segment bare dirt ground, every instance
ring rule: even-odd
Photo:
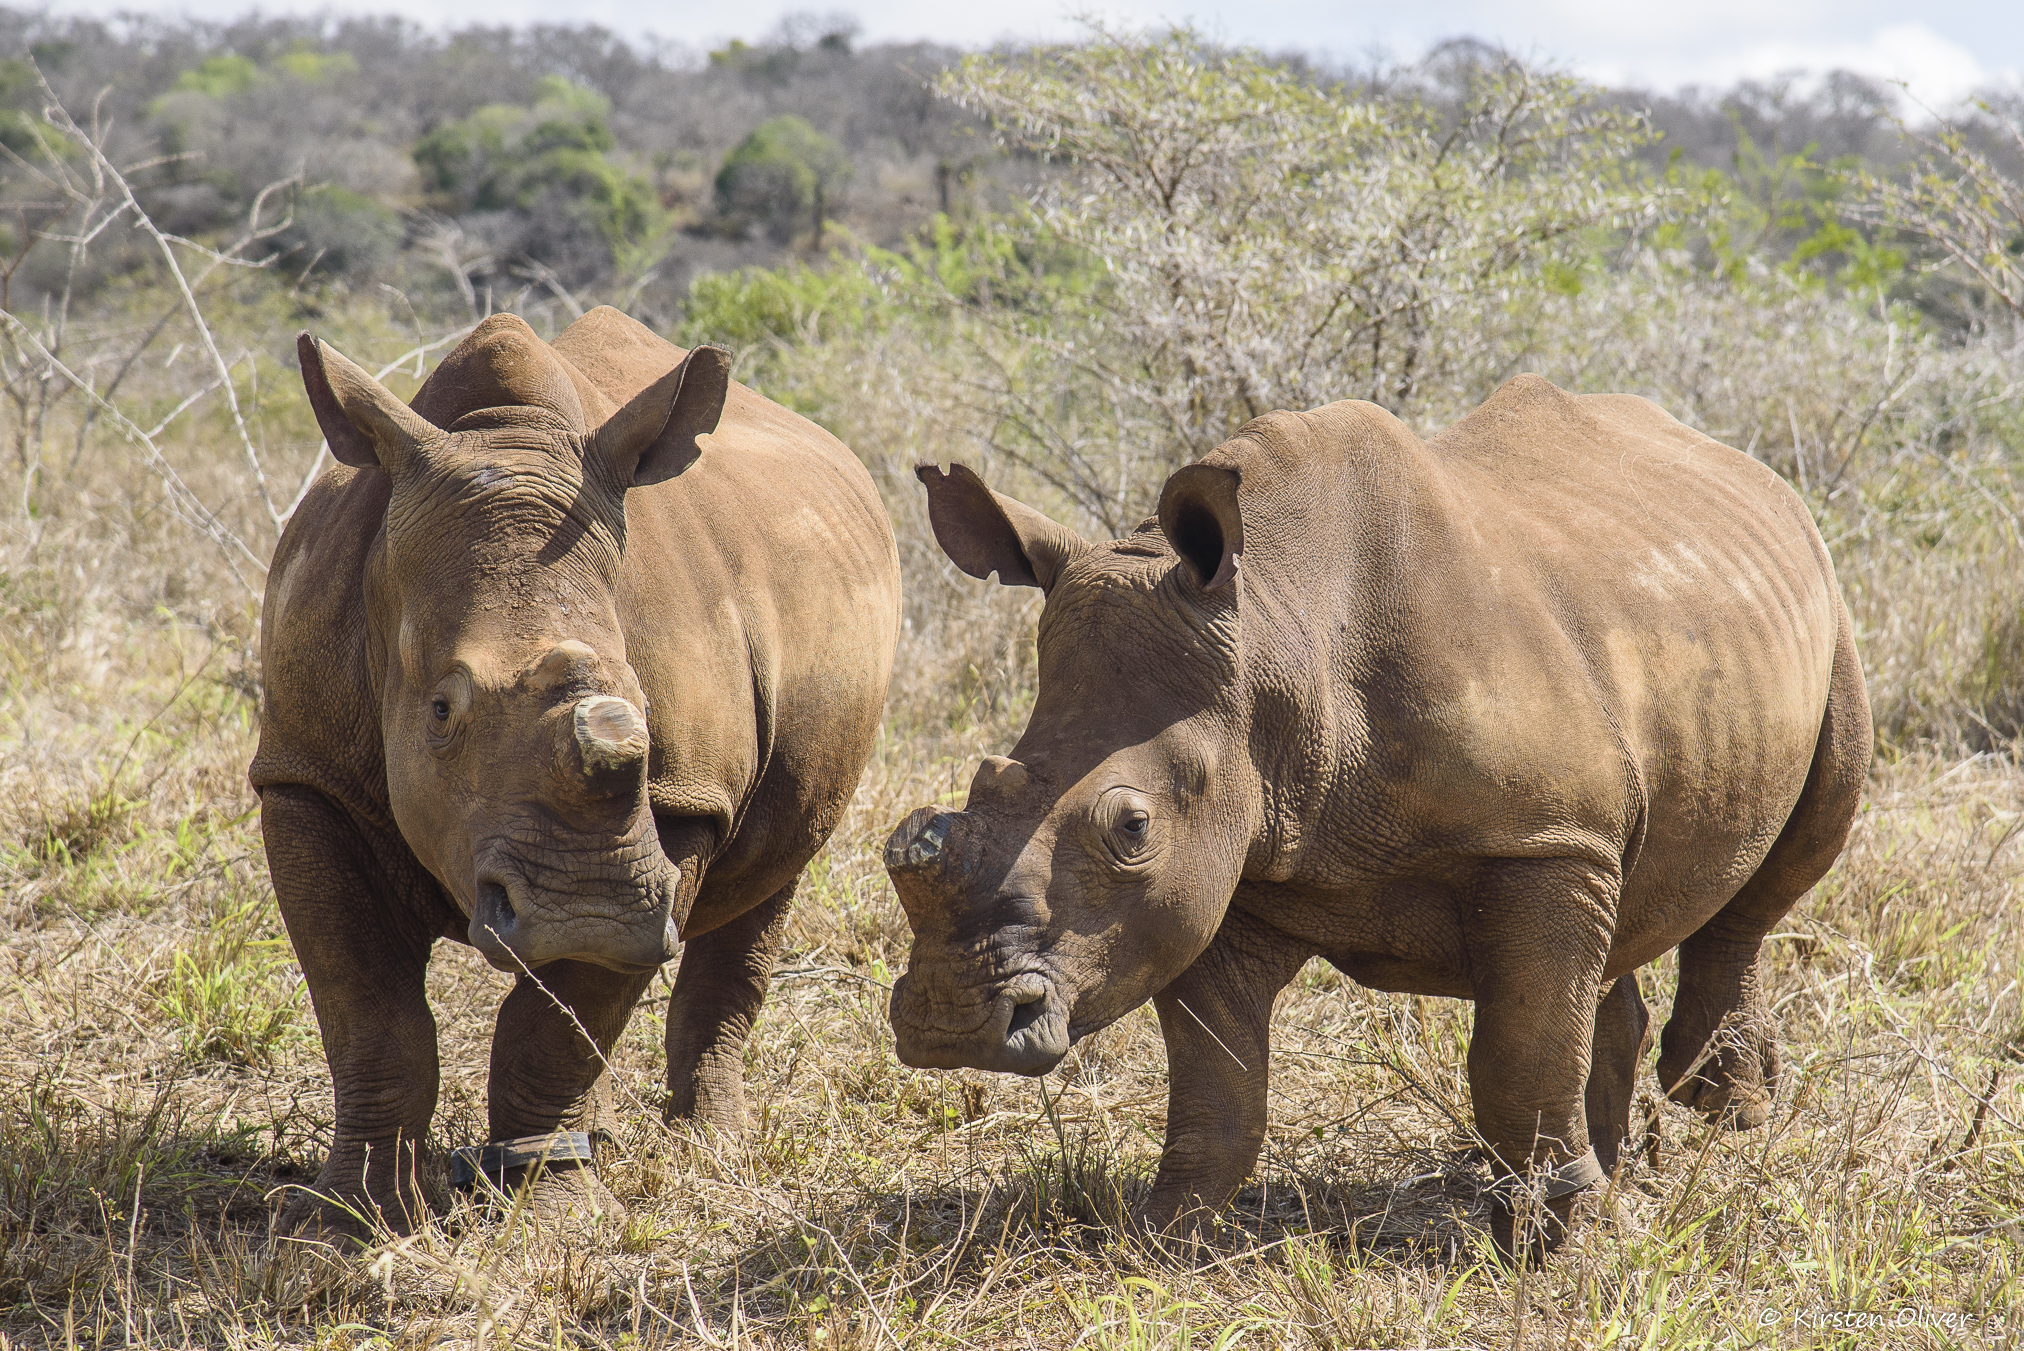
[[[888,734],[845,824],[804,885],[790,943],[748,1057],[751,1127],[742,1140],[696,1138],[660,1124],[663,980],[635,1015],[616,1060],[622,1124],[601,1168],[631,1216],[563,1234],[457,1199],[426,1232],[341,1259],[269,1235],[285,1191],[312,1179],[330,1130],[331,1095],[306,997],[273,908],[245,766],[256,730],[240,638],[155,615],[58,648],[9,644],[0,743],[0,1343],[8,1346],[625,1347],[691,1346],[1999,1346],[2024,1338],[2019,1219],[2024,1207],[2017,902],[2024,861],[2024,771],[2012,755],[1880,763],[1847,856],[1771,941],[1768,982],[1784,1025],[1786,1072],[1770,1127],[1731,1135],[1661,1101],[1647,1069],[1641,1147],[1593,1207],[1594,1222],[1542,1269],[1512,1271],[1493,1260],[1463,1071],[1468,1005],[1366,992],[1314,963],[1277,1011],[1271,1137],[1218,1253],[1177,1259],[1120,1238],[1113,1222],[1155,1164],[1165,1111],[1164,1054],[1149,1008],[1087,1042],[1046,1081],[906,1070],[894,1059],[884,1005],[908,936],[877,857],[890,824],[922,801],[957,801],[977,755],[1007,746],[1017,711],[956,730]],[[463,947],[442,943],[431,973],[445,1066],[435,1154],[480,1139],[489,1023],[508,982]],[[1649,970],[1646,997],[1662,1020],[1673,980]]]

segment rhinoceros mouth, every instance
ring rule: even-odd
[[[512,873],[494,869],[479,878],[467,932],[468,941],[497,969],[515,975],[556,960],[579,960],[628,976],[654,971],[672,957],[679,944],[672,921],[672,892],[659,886],[630,914],[625,906],[559,918],[546,917],[524,879]]]
[[[1028,970],[1005,981],[988,1000],[982,1018],[970,1028],[954,1028],[932,1014],[922,990],[921,973],[912,970],[895,982],[891,1013],[898,1057],[910,1067],[944,1069],[969,1068],[1034,1076],[1044,1075],[1058,1064],[1072,1045],[1066,1001],[1057,983],[1044,973]]]

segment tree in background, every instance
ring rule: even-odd
[[[404,230],[395,202],[413,191],[413,165],[358,114],[360,64],[347,52],[318,52],[298,43],[258,60],[236,52],[210,56],[184,72],[146,108],[145,125],[155,133],[162,153],[158,173],[142,176],[158,220],[176,232],[193,237],[236,226],[251,198],[272,182],[297,179],[301,185],[286,205],[296,214],[292,227],[264,243],[295,274],[375,276],[391,262],[403,242]]]
[[[808,241],[816,209],[812,199],[785,241],[767,227],[730,231],[718,213],[714,180],[727,155],[764,122],[799,116],[843,151],[863,190],[825,189],[823,224],[847,221],[854,236],[892,246],[927,224],[944,192],[957,212],[1026,192],[1032,166],[961,154],[979,143],[959,134],[970,120],[923,88],[956,54],[929,43],[855,45],[848,20],[833,17],[786,20],[772,33],[707,54],[675,42],[646,46],[591,26],[484,27],[436,33],[394,16],[327,18],[252,15],[227,21],[81,18],[1,6],[0,145],[21,130],[13,113],[38,117],[37,68],[65,104],[104,124],[108,154],[135,169],[134,188],[152,216],[175,234],[212,244],[234,237],[259,190],[281,178],[301,179],[289,229],[258,243],[313,303],[330,291],[377,296],[407,322],[461,321],[489,305],[519,309],[540,326],[605,299],[664,329],[678,323],[688,285],[699,274],[773,262]],[[15,297],[93,296],[135,262],[104,241],[81,276],[44,270],[50,249],[37,250],[13,276]],[[521,161],[496,174],[455,154],[460,133],[481,161],[489,130]],[[528,118],[542,103],[576,104],[551,79],[605,105]],[[561,122],[559,144],[531,151],[521,142],[547,122]],[[14,187],[19,166],[0,162],[0,215]],[[491,108],[510,110],[502,125],[486,126]]]
[[[915,298],[949,310],[978,353],[963,358],[979,434],[994,451],[1029,468],[1107,529],[1128,527],[1157,476],[1208,451],[1243,422],[1264,412],[1359,396],[1409,417],[1461,404],[1509,361],[1508,314],[1588,255],[1600,233],[1632,231],[1657,219],[1668,188],[1636,170],[1630,155],[1650,134],[1641,115],[1605,104],[1581,83],[1497,56],[1446,74],[1441,101],[1410,85],[1384,89],[1318,80],[1252,52],[1216,49],[1185,28],[1152,38],[1094,30],[1086,44],[1046,52],[972,55],[940,79],[943,95],[988,121],[1008,150],[1059,165],[1059,185],[985,228],[1002,238],[970,250],[1004,265],[996,278],[920,268]]]
[[[1984,104],[1982,125],[1973,128],[1943,123],[1930,130],[1906,130],[1917,154],[1910,175],[1899,179],[1864,173],[1872,218],[1892,224],[1930,242],[1970,284],[1973,291],[2007,309],[2013,317],[2024,320],[2024,174],[2006,171],[1997,156],[2005,150],[2014,164],[2024,167],[2024,120],[2005,116]]]
[[[502,233],[501,243],[541,261],[543,267],[583,280],[611,271],[638,273],[648,267],[669,223],[650,182],[611,160],[617,144],[609,125],[610,100],[556,75],[541,80],[538,98],[529,106],[493,103],[422,137],[412,153],[434,206],[450,214],[513,214],[515,228]]]
[[[755,225],[763,226],[778,243],[790,242],[806,220],[812,227],[811,249],[819,252],[839,192],[852,179],[852,162],[839,146],[799,116],[786,115],[763,122],[727,155],[714,181],[718,214],[741,233]]]

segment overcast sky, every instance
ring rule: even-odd
[[[1073,15],[1090,12],[1127,27],[1190,21],[1213,37],[1272,50],[1301,49],[1352,59],[1375,49],[1410,58],[1442,38],[1470,34],[1502,43],[1525,55],[1552,60],[1605,83],[1672,88],[1691,83],[1722,86],[1743,78],[1842,67],[1909,82],[1914,97],[1943,112],[1976,86],[2017,83],[2024,68],[2024,0],[1930,0],[1924,5],[1865,0],[1422,0],[1417,4],[1363,0],[1108,0],[1101,4],[1034,0],[1017,6],[927,0],[761,1],[734,6],[707,0],[412,0],[264,0],[268,12],[398,12],[432,27],[475,23],[594,22],[630,35],[654,34],[700,48],[762,37],[787,13],[838,9],[856,16],[866,40],[925,39],[979,46],[1000,38],[1058,38],[1078,31]],[[251,7],[242,0],[52,0],[53,11],[110,13],[120,9],[226,17]]]

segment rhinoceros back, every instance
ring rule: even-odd
[[[715,818],[722,843],[698,901],[698,920],[755,902],[794,876],[834,826],[870,753],[887,688],[898,627],[898,559],[888,520],[869,474],[842,442],[814,424],[734,382],[716,433],[701,439],[702,456],[676,477],[628,494],[626,557],[618,591],[630,656],[651,701],[654,748],[649,791],[657,815]],[[681,361],[685,352],[616,310],[601,306],[570,327],[552,344],[559,355],[616,408]]]
[[[1308,675],[1272,677],[1276,687],[1311,691],[1297,716],[1329,740],[1305,800],[1302,856],[1277,861],[1287,875],[1357,876],[1376,863],[1337,855],[1340,841],[1381,837],[1398,856],[1511,857],[1574,855],[1622,862],[1627,910],[1657,929],[1732,895],[1767,853],[1804,786],[1826,706],[1844,612],[1827,555],[1803,502],[1765,465],[1686,427],[1639,397],[1569,395],[1536,377],[1519,377],[1442,434],[1424,442],[1374,404],[1348,403],[1261,419],[1209,458],[1239,469],[1247,511],[1269,512],[1280,528],[1246,533],[1245,598],[1272,641],[1248,650],[1262,664],[1298,663]]]

